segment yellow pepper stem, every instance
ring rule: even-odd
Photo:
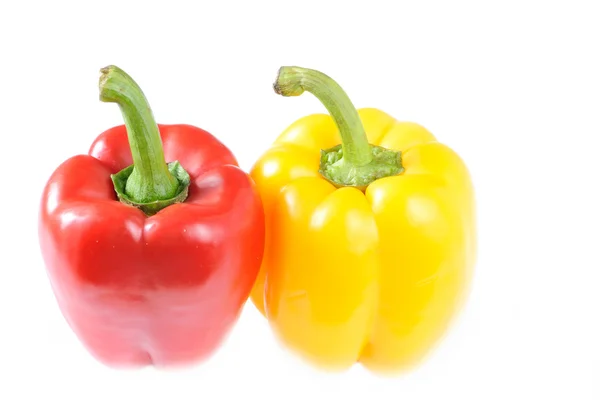
[[[330,77],[318,71],[299,67],[280,67],[279,75],[274,85],[275,92],[284,96],[298,96],[307,90],[320,100],[333,118],[338,127],[342,140],[342,147],[345,159],[356,166],[366,165],[373,159],[365,131],[357,111],[343,89]]]
[[[333,79],[323,73],[315,70],[293,66],[280,67],[277,79],[273,86],[276,93],[285,96],[298,96],[307,90],[320,100],[334,120],[338,128],[342,144],[329,149],[322,150],[320,172],[324,178],[337,186],[353,186],[363,189],[377,179],[388,176],[397,175],[403,171],[400,152],[393,151],[377,146],[370,145],[358,112],[345,92]]]

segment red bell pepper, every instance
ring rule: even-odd
[[[166,366],[187,364],[202,361],[214,353],[236,321],[248,297],[260,267],[264,243],[264,220],[262,203],[250,177],[239,168],[232,152],[207,131],[188,125],[157,125],[143,92],[130,76],[115,66],[101,69],[100,100],[118,103],[126,124],[105,131],[93,143],[87,155],[77,155],[63,162],[50,177],[43,192],[39,222],[39,239],[50,282],[60,309],[68,323],[92,355],[106,365],[118,367],[153,365]]]

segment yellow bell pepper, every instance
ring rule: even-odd
[[[266,246],[262,268],[251,295],[253,303],[267,318],[277,338],[295,353],[317,366],[331,370],[347,369],[358,361],[373,372],[389,373],[403,371],[419,364],[444,334],[465,300],[472,274],[476,252],[476,235],[474,193],[469,173],[460,157],[423,127],[415,123],[398,121],[382,111],[370,108],[356,110],[347,95],[335,81],[318,71],[296,67],[281,67],[274,89],[283,96],[298,96],[306,90],[316,96],[330,113],[306,116],[291,124],[252,168],[251,174],[262,196],[266,214]]]

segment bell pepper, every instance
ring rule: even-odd
[[[232,152],[212,134],[195,126],[183,124],[164,125],[156,123],[146,97],[133,79],[117,66],[102,68],[99,85],[101,101],[117,103],[126,123],[107,130],[98,136],[92,144],[87,155],[76,155],[63,162],[51,175],[43,191],[39,217],[39,240],[49,279],[61,312],[77,336],[94,358],[110,367],[180,366],[205,360],[215,352],[236,321],[249,295],[260,266],[264,244],[264,218],[261,200],[250,177],[239,168]]]
[[[314,70],[297,67],[281,67],[274,87],[281,96],[298,96],[306,90],[319,99],[329,112],[310,115],[293,122],[252,167],[251,176],[258,186],[266,213],[266,243],[262,266],[251,296],[253,303],[268,320],[277,339],[299,357],[316,367],[334,371],[345,370],[358,362],[374,373],[395,374],[418,366],[448,329],[466,298],[476,257],[476,233],[474,191],[468,170],[456,152],[440,142],[424,127],[416,123],[398,121],[383,111],[372,108],[356,109],[342,88],[327,75]]]

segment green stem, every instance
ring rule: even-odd
[[[322,102],[336,123],[341,139],[341,145],[322,150],[320,166],[320,172],[323,177],[338,187],[345,186],[351,186],[364,190],[369,184],[378,179],[385,177],[399,174],[404,171],[401,158],[402,153],[369,144],[368,139],[359,115],[346,93],[333,79],[318,71],[294,66],[280,67],[277,79],[273,86],[276,93],[285,96],[299,96],[305,91],[310,92]]]
[[[187,197],[187,184],[189,184],[189,175],[186,182],[186,174],[179,165],[168,165],[165,160],[162,143],[159,131],[149,104],[141,89],[129,75],[116,66],[108,66],[100,70],[101,74],[99,82],[100,101],[117,103],[121,111],[127,131],[129,143],[134,164],[113,176],[116,191],[123,202],[137,206],[148,213],[158,212],[156,205],[160,204],[162,208],[172,203],[181,201],[182,184]],[[142,205],[154,204],[148,211]]]
[[[297,96],[307,91],[319,99],[333,118],[338,128],[341,139],[344,157],[347,162],[357,166],[362,166],[370,163],[373,157],[365,131],[357,111],[344,90],[330,77],[318,71],[299,67],[281,67],[274,88],[277,93],[284,96]]]

